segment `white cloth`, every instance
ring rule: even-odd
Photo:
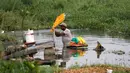
[[[71,40],[72,39],[72,35],[69,29],[66,28],[63,32],[65,35],[62,36],[62,40],[64,47],[68,45],[68,44]]]

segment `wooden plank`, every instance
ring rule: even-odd
[[[31,50],[26,49],[24,50],[18,51],[14,53],[12,53],[12,54],[7,56],[7,58],[13,58],[25,56],[30,54],[34,54],[37,53],[37,49],[29,49]]]
[[[45,49],[50,47],[54,47],[54,41],[47,41],[49,42],[37,43],[36,46],[37,49],[45,48]]]
[[[55,63],[55,60],[37,60],[37,64],[42,65],[55,65],[56,61]]]
[[[43,49],[51,47],[54,47],[54,42],[53,41],[49,41],[47,42],[36,44],[36,46],[34,46],[27,48],[27,49],[15,52],[7,56],[7,58],[14,58],[24,56],[31,54],[33,54],[37,53],[37,50]]]

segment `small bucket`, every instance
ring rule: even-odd
[[[26,43],[31,43],[35,42],[34,37],[33,30],[28,30],[26,34],[25,32],[25,35]]]

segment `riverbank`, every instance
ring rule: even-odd
[[[111,73],[130,73],[130,68],[120,67],[121,66],[116,66],[112,65],[114,66],[110,65],[94,65],[92,66],[87,66],[83,68],[76,68],[72,69],[64,70],[61,72],[59,73],[107,73],[107,69],[112,70],[114,71]]]

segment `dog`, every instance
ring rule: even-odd
[[[97,41],[97,45],[95,49],[93,50],[95,50],[97,54],[97,58],[99,58],[101,54],[105,49],[99,42],[100,41]]]
[[[93,50],[100,51],[104,51],[106,49],[98,42],[100,41],[97,41],[97,45],[95,49]]]

